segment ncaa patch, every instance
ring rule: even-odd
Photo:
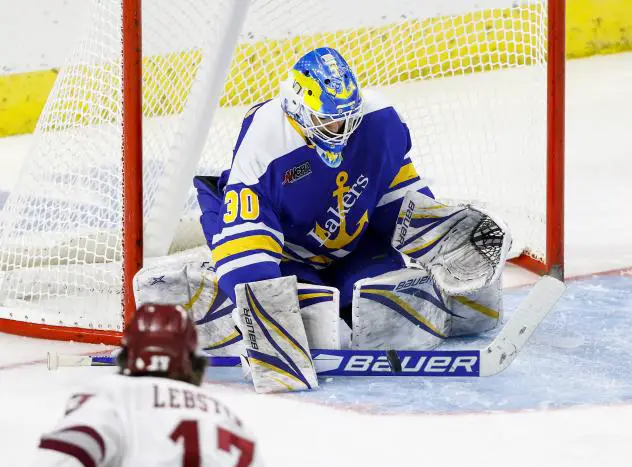
[[[301,164],[293,167],[284,173],[282,179],[282,185],[290,184],[302,179],[306,177],[312,173],[311,165],[307,160]]]

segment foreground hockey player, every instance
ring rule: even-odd
[[[338,314],[352,327],[351,347],[357,349],[432,349],[449,336],[478,333],[494,328],[501,318],[500,277],[511,241],[505,225],[480,208],[467,205],[451,206],[439,203],[410,160],[414,151],[409,130],[394,108],[373,91],[361,89],[350,67],[336,50],[321,47],[300,58],[282,84],[279,97],[256,105],[246,113],[234,150],[232,166],[219,177],[199,176],[194,180],[202,213],[201,223],[212,254],[213,268],[200,281],[194,266],[144,271],[135,284],[142,301],[154,297],[177,298],[195,311],[195,306],[205,306],[198,321],[213,336],[210,348],[219,349],[240,339],[228,320],[234,303],[233,315],[243,337],[245,367],[249,368],[257,392],[311,389],[318,385],[309,348],[339,348],[342,341],[338,326]],[[209,289],[207,302],[199,298]]]
[[[114,375],[100,381],[97,388],[73,395],[68,403],[64,417],[55,429],[41,438],[36,466],[75,467],[101,466],[105,467],[132,466],[261,466],[254,438],[246,431],[241,422],[227,407],[199,387],[206,367],[206,358],[196,355],[197,339],[195,327],[184,309],[178,306],[146,304],[139,309],[124,332],[121,352],[118,357],[120,375]]]

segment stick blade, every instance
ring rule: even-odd
[[[47,352],[47,366],[50,371],[56,370],[60,367],[92,366],[92,357],[85,355],[60,355],[56,353]]]
[[[49,352],[47,352],[47,366],[48,370],[53,371],[58,369],[59,365],[59,361],[58,354]]]
[[[512,362],[538,326],[555,305],[566,289],[565,283],[550,276],[543,276],[534,286],[526,297],[519,305],[514,315],[502,329],[490,345],[481,350],[480,376],[488,376],[496,374],[507,368]]]

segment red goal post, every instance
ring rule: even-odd
[[[143,139],[142,46],[142,11],[141,0],[123,0],[122,23],[123,112],[122,147],[123,194],[122,245],[123,256],[122,267],[122,306],[124,323],[129,322],[136,308],[133,290],[133,276],[143,267],[143,154],[142,143]]]
[[[546,252],[544,261],[535,260],[526,253],[510,261],[517,265],[541,275],[547,274],[564,281],[564,176],[565,144],[565,62],[566,18],[566,0],[549,0],[548,7],[548,32],[547,89],[547,138],[546,231]]]

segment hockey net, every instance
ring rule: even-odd
[[[228,166],[242,117],[251,105],[275,96],[293,61],[314,47],[336,47],[351,65],[363,87],[379,88],[394,104],[412,131],[414,163],[441,200],[473,202],[488,208],[508,223],[515,239],[513,254],[528,258],[527,263],[547,267],[547,215],[551,209],[547,196],[547,75],[547,21],[549,5],[545,0],[485,0],[474,6],[459,0],[420,2],[416,0],[367,1],[309,0],[145,0],[142,13],[143,43],[143,214],[145,257],[157,257],[205,244],[191,181],[194,174],[216,174]],[[0,213],[0,317],[5,328],[8,320],[42,329],[69,328],[83,330],[86,340],[103,340],[121,330],[122,195],[122,99],[121,23],[122,1],[89,1],[91,12],[69,61],[62,68],[39,121],[32,146],[18,182]]]

